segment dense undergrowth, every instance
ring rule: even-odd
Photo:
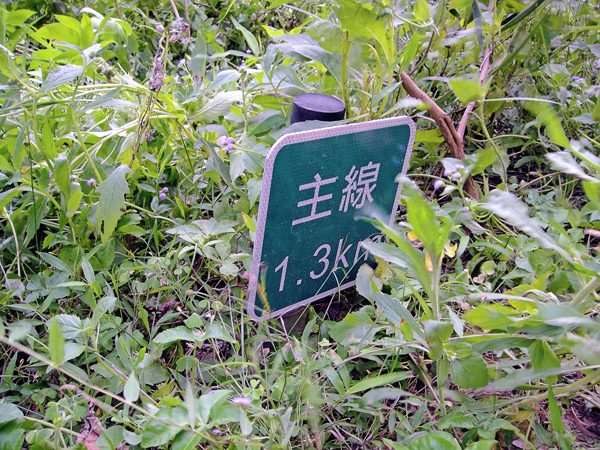
[[[392,449],[597,448],[600,437],[600,368],[598,307],[600,214],[600,92],[598,86],[600,16],[596,2],[569,0],[329,1],[135,2],[63,1],[6,1],[0,8],[0,353],[0,449],[250,448],[388,448]],[[373,221],[390,239],[368,249],[380,259],[376,272],[361,267],[356,288],[307,308],[307,324],[289,332],[281,320],[254,322],[246,315],[245,300],[265,154],[289,126],[291,99],[302,92],[323,92],[344,99],[349,123],[406,114],[416,120],[418,132],[396,228]],[[450,158],[444,138],[421,102],[407,96],[399,78],[403,70],[458,124],[465,116],[465,159]],[[471,175],[479,195],[468,195],[462,187]]]

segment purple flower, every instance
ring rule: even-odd
[[[465,207],[462,208],[464,212],[469,212],[469,208],[465,206]]]
[[[223,434],[223,432],[217,429],[213,429],[212,432],[213,435],[219,435]]]
[[[235,405],[243,405],[247,406],[251,404],[252,402],[253,401],[249,398],[245,397],[236,397],[232,399],[231,398],[231,403]]]
[[[229,151],[231,151],[233,147],[233,143],[227,143],[226,148]]]
[[[72,175],[70,174],[68,176],[68,178],[71,182],[72,178]]]
[[[245,71],[249,68],[244,64],[242,64],[239,66],[239,70],[241,70]]]
[[[458,163],[454,165],[455,170],[464,169],[465,169],[465,165],[461,163]]]
[[[450,175],[453,172],[449,169],[446,169],[444,172],[444,176],[446,177]]]
[[[232,137],[227,137],[226,139],[226,143],[228,144],[232,144],[234,142],[234,138]]]
[[[443,180],[439,179],[434,182],[434,190],[436,190],[440,189],[443,185],[444,184]]]
[[[460,172],[456,172],[452,175],[454,179],[459,179],[461,176]]]
[[[53,173],[50,169],[48,176],[50,177],[48,178],[52,177]]]
[[[163,187],[160,192],[162,192],[166,194],[167,192],[168,194],[168,189],[169,191],[168,187]]]
[[[93,177],[88,180],[87,181],[87,185],[90,186],[91,186],[96,183],[96,181]]]
[[[177,67],[180,68],[184,67],[186,65],[186,61],[185,58],[183,58],[178,62]]]
[[[227,140],[227,136],[221,135],[223,136],[219,136],[219,138],[217,140],[217,145],[222,146],[224,146],[226,144]]]
[[[167,198],[167,197],[166,193],[165,193],[161,191],[159,195],[160,200],[166,200]]]

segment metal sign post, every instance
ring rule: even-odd
[[[324,297],[354,285],[359,266],[366,262],[374,268],[375,262],[360,245],[367,240],[380,241],[382,237],[370,223],[360,219],[374,212],[391,224],[396,216],[402,187],[396,181],[397,177],[406,173],[415,135],[415,125],[409,117],[392,118],[288,134],[278,140],[266,157],[248,296],[248,314],[256,320],[279,316]]]

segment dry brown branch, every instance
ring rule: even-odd
[[[402,72],[400,75],[403,87],[411,97],[418,99],[425,103],[429,106],[429,114],[434,119],[450,149],[452,156],[457,159],[464,159],[464,153],[462,140],[459,136],[454,126],[450,117],[424,92],[418,87],[406,72]],[[479,194],[475,185],[470,175],[465,181],[464,186],[466,192],[475,199],[479,201]]]

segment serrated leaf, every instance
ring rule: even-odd
[[[81,324],[81,320],[78,316],[63,314],[61,314],[54,317],[53,319],[60,325],[60,329],[63,337],[67,339],[72,339],[78,336],[82,331]]]
[[[132,402],[136,402],[139,397],[139,391],[140,387],[134,372],[132,372],[128,378],[124,386],[123,394],[126,400]]]
[[[98,225],[102,230],[102,243],[105,245],[113,234],[121,214],[121,209],[125,207],[125,203],[124,196],[130,192],[126,176],[127,174],[131,175],[133,171],[126,165],[121,165],[114,170],[95,190],[100,193],[97,215]],[[102,229],[102,222],[104,226]]]
[[[461,388],[466,389],[473,389],[483,387],[487,385],[489,381],[489,376],[486,363],[480,355],[473,353],[469,357],[465,358],[456,359],[450,363],[450,374],[452,382]]]
[[[54,318],[50,320],[49,339],[49,349],[50,357],[54,364],[58,366],[62,364],[65,356],[64,341],[58,322]]]
[[[66,64],[68,65],[61,66],[49,73],[47,77],[44,81],[41,86],[41,92],[47,92],[65,84],[72,81],[80,75],[81,75],[84,67],[70,64]]]

